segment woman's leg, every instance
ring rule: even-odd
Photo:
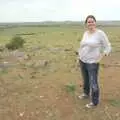
[[[100,63],[94,63],[90,64],[87,64],[88,74],[89,74],[90,86],[91,92],[92,102],[95,106],[96,105],[99,103],[99,91],[98,78],[99,64]]]
[[[80,66],[83,79],[83,90],[85,94],[89,96],[90,90],[89,78],[88,74],[88,70],[86,68],[86,63],[85,63],[81,61],[80,62]]]

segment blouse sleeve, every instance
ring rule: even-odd
[[[107,36],[104,32],[100,32],[103,34],[101,34],[102,36],[102,40],[101,38],[102,42],[102,47],[105,49],[103,51],[105,55],[109,55],[110,51],[111,53],[112,47],[111,49],[111,44]]]

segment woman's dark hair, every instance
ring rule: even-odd
[[[96,18],[92,15],[88,15],[86,18],[85,23],[86,24],[88,19],[90,18],[94,19],[95,23],[96,22]]]

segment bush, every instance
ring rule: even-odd
[[[8,44],[6,44],[6,48],[13,50],[20,48],[22,48],[25,42],[25,41],[22,37],[18,36],[15,36],[15,38],[14,36]]]
[[[76,89],[76,85],[72,83],[68,83],[70,84],[65,85],[66,91],[70,93],[74,94]]]

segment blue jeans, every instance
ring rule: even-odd
[[[99,64],[100,63],[90,63],[92,64],[88,63],[85,63],[80,60],[80,65],[82,76],[84,81],[83,88],[85,94],[89,95],[91,92],[91,98],[94,105],[97,105],[99,102],[99,91],[98,78]]]

